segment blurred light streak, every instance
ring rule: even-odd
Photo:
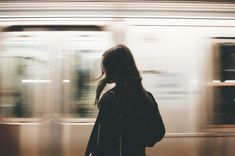
[[[70,83],[70,80],[63,80],[63,83]]]
[[[230,82],[234,83],[235,81],[235,80],[225,80],[225,83],[232,83]]]
[[[218,80],[214,80],[211,82],[216,83],[220,83],[222,81]]]
[[[51,80],[31,80],[29,79],[25,80],[25,79],[20,81],[23,83],[51,83]]]

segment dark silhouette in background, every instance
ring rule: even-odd
[[[102,65],[102,73],[101,77],[105,76],[99,83],[97,89],[96,99],[95,101],[99,109],[99,112],[88,143],[85,156],[93,155],[91,156],[145,156],[145,147],[152,147],[154,144],[162,139],[165,133],[165,128],[160,114],[158,108],[158,106],[152,94],[144,89],[142,85],[141,78],[130,50],[124,45],[120,44],[108,50],[103,54]],[[116,83],[115,87],[108,91],[100,98],[101,93],[106,85],[109,83]]]

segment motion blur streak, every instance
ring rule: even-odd
[[[94,103],[95,91],[97,83],[96,79],[101,75],[101,61],[103,52],[118,43],[126,44],[132,51],[143,78],[144,87],[153,93],[158,103],[160,111],[166,126],[167,133],[163,141],[147,151],[147,156],[233,156],[235,152],[235,18],[235,3],[229,0],[223,1],[216,0],[200,1],[124,1],[80,1],[44,0],[39,2],[27,0],[23,1],[11,1],[0,1],[0,152],[0,156],[82,156],[98,111]],[[105,89],[113,88],[114,83]]]

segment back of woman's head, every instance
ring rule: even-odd
[[[108,50],[104,53],[103,58],[102,65],[104,69],[108,83],[112,83],[113,82],[118,83],[122,83],[127,81],[127,80],[140,77],[140,75],[138,71],[132,54],[129,49],[124,45],[122,45],[120,44]]]
[[[144,90],[142,86],[141,79],[140,75],[135,63],[134,58],[131,52],[128,47],[122,44],[116,45],[118,46],[113,47],[108,50],[103,54],[102,65],[102,77],[105,73],[105,78],[100,81],[98,87],[97,86],[96,99],[96,103],[98,103],[100,94],[107,83],[116,83],[116,87],[123,88],[123,92],[138,92],[138,90]]]

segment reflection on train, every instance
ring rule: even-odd
[[[156,98],[166,126],[167,133],[163,141],[153,148],[147,149],[148,156],[166,156],[170,155],[189,156],[205,156],[209,155],[218,156],[234,156],[235,136],[235,23],[234,17],[235,9],[234,3],[212,3],[206,2],[202,4],[181,2],[156,3],[132,2],[53,2],[43,3],[29,2],[27,3],[0,3],[1,16],[0,23],[0,138],[0,155],[15,156],[55,156],[66,156],[83,155],[92,127],[98,111],[94,103],[95,92],[97,80],[101,73],[101,61],[103,52],[117,43],[123,43],[130,47],[142,76],[144,87],[153,93]],[[105,89],[113,88],[114,83]],[[40,12],[42,8],[45,12]]]

